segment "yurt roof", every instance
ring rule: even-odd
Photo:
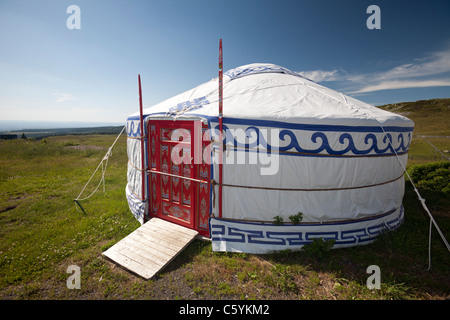
[[[223,75],[223,109],[224,119],[245,119],[275,121],[290,123],[333,125],[370,126],[391,126],[410,127],[414,125],[412,121],[405,117],[388,112],[318,84],[287,69],[273,64],[254,63],[229,70]],[[188,118],[216,119],[218,114],[218,82],[216,78],[185,92],[168,99],[144,110],[144,115],[153,117]],[[135,119],[139,116],[139,112],[130,115],[129,119]]]

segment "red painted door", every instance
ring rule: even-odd
[[[203,160],[201,164],[194,164],[194,122],[188,121],[175,121],[159,120],[157,121],[149,121],[148,126],[149,137],[148,142],[148,156],[150,169],[149,178],[149,193],[150,199],[149,210],[151,215],[197,230],[203,235],[208,236],[209,200],[209,184],[198,182],[200,180],[209,181],[209,168]],[[202,143],[199,138],[197,143]],[[204,167],[208,167],[207,172]]]

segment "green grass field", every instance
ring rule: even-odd
[[[126,235],[139,225],[130,215],[124,194],[126,179],[126,139],[124,135],[118,142],[108,165],[106,178],[107,192],[103,194],[102,188],[91,198],[83,203],[86,207],[86,214],[76,210],[74,200],[82,189],[113,141],[116,136],[98,135],[100,136],[67,136],[51,137],[41,141],[26,141],[21,139],[13,141],[4,141],[0,143],[0,182],[1,186],[0,199],[0,235],[2,240],[0,244],[0,286],[3,290],[9,286],[18,284],[22,288],[18,297],[25,294],[44,279],[64,276],[64,266],[91,258],[92,249],[101,247]],[[95,184],[91,184],[83,195],[89,195]],[[92,179],[99,183],[100,173]]]
[[[267,255],[258,255],[231,253],[213,253],[209,241],[196,240],[152,280],[147,281],[133,275],[102,257],[101,253],[137,228],[139,224],[130,213],[125,196],[127,159],[125,134],[121,136],[113,150],[106,173],[105,194],[102,187],[90,198],[82,203],[85,213],[76,208],[74,201],[116,137],[116,135],[68,135],[49,137],[41,141],[17,140],[0,142],[0,299],[252,299],[325,299],[329,300],[374,299],[419,299],[424,300],[445,299],[450,293],[450,255],[436,232],[432,233],[432,269],[428,271],[428,238],[429,220],[408,181],[404,201],[406,220],[398,231],[384,235],[373,244],[354,248],[332,250],[324,253],[323,257],[302,252],[283,252]],[[420,190],[447,240],[450,236],[450,198],[440,190]],[[409,158],[419,163],[441,160],[426,151],[426,145],[414,137]],[[366,271],[369,265],[379,265],[381,272],[381,290],[369,290],[365,284],[369,275]],[[72,265],[81,267],[81,289],[68,290],[66,283],[69,276],[67,268]],[[98,183],[101,172],[97,174],[83,196],[88,196]],[[449,148],[446,138],[439,138],[435,146]]]
[[[403,115],[413,120],[415,124],[414,131],[414,137],[410,148],[408,165],[420,164],[432,161],[440,161],[450,159],[450,126],[449,122],[450,108],[450,99],[434,99],[430,100],[424,100],[413,102],[407,102],[387,105],[379,107],[385,110]],[[430,143],[442,152],[444,156],[433,148]]]

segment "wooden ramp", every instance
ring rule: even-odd
[[[146,279],[149,279],[162,269],[184,249],[196,236],[198,232],[158,218],[153,218],[147,222],[103,253],[103,255],[132,272]]]

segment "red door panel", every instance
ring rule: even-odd
[[[204,236],[209,236],[208,224],[209,214],[209,183],[202,183],[197,180],[210,181],[210,167],[208,159],[200,164],[194,164],[193,157],[195,142],[193,138],[194,122],[189,121],[172,121],[160,120],[154,121],[150,120],[148,124],[149,135],[148,140],[148,156],[150,168],[149,179],[149,196],[150,200],[149,209],[151,215],[194,229]],[[198,141],[202,146],[203,151],[211,141]],[[202,130],[207,140],[207,126],[203,125]],[[186,177],[191,179],[183,179]]]

